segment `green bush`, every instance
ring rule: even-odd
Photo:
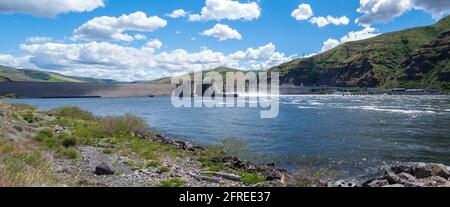
[[[64,132],[61,132],[59,136],[61,141],[61,144],[66,148],[72,147],[77,145],[78,141],[76,137],[72,135],[68,134]]]
[[[106,148],[101,151],[105,154],[112,154],[113,152],[113,150],[109,148]]]
[[[161,166],[163,167],[159,167],[158,172],[158,174],[161,174],[166,173],[170,171],[170,168],[169,168],[165,166]]]
[[[91,113],[83,110],[78,107],[68,106],[67,107],[63,107],[57,108],[52,110],[52,114],[56,116],[62,117],[66,117],[76,119],[87,120],[91,120],[95,119],[95,116]]]
[[[35,107],[31,105],[18,103],[11,104],[11,106],[17,111],[23,111],[27,110],[34,111],[37,109]]]
[[[243,157],[247,156],[250,151],[249,150],[247,146],[247,143],[238,139],[234,138],[230,138],[222,141],[222,143],[220,146],[220,148],[225,154],[242,158]]]
[[[77,159],[79,156],[79,151],[75,148],[72,147],[68,148],[58,148],[60,149],[56,152],[60,155],[69,159]]]
[[[161,166],[161,163],[158,161],[151,161],[147,162],[145,166],[148,168],[151,167],[156,167],[154,168]]]
[[[38,120],[34,117],[33,112],[29,111],[27,112],[26,113],[22,115],[23,120],[31,124],[32,123],[33,123]]]
[[[260,175],[261,174],[253,173],[242,173],[240,174],[241,178],[241,181],[247,184],[255,184],[260,183],[266,181],[266,178]]]
[[[181,187],[185,185],[186,183],[186,181],[185,181],[180,178],[174,178],[169,180],[163,181],[161,182],[160,187]]]
[[[39,142],[43,142],[46,147],[50,149],[55,149],[60,146],[61,143],[53,136],[53,132],[49,129],[45,129],[40,131],[39,131],[36,136],[33,137],[34,140]]]
[[[46,129],[39,131],[35,137],[33,139],[40,142],[43,142],[44,140],[53,138],[53,132],[49,129]]]
[[[4,98],[15,99],[16,97],[16,95],[12,93],[8,94],[7,94],[3,96]]]
[[[101,120],[101,127],[105,133],[106,133],[111,136],[116,135],[133,135],[139,133],[143,133],[147,132],[149,128],[147,124],[141,119],[138,117],[134,116],[130,114],[126,114],[122,116],[114,116],[106,117]]]

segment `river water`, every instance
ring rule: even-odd
[[[261,119],[259,108],[173,108],[170,97],[138,98],[62,99],[23,99],[10,101],[30,104],[46,110],[61,106],[78,106],[99,116],[116,115],[130,113],[141,117],[154,129],[164,135],[193,142],[202,145],[211,145],[219,143],[224,139],[234,137],[246,142],[251,150],[262,157],[270,157],[275,160],[286,160],[280,164],[291,168],[299,159],[303,166],[309,164],[316,166],[333,165],[348,174],[364,174],[368,170],[377,168],[383,165],[398,161],[410,161],[437,162],[450,165],[450,96],[281,96],[279,117],[272,119]]]

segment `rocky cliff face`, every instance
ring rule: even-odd
[[[448,53],[446,45],[448,46],[448,42],[445,37],[449,35],[447,32],[450,28],[450,17],[446,17],[434,25],[425,27],[410,29],[392,33],[388,33],[364,40],[345,43],[331,50],[309,58],[303,58],[292,61],[270,69],[270,70],[282,73],[282,83],[292,83],[298,85],[324,85],[350,87],[373,87],[384,86],[388,84],[398,84],[392,81],[394,76],[402,80],[406,80],[415,81],[413,77],[413,71],[423,66],[432,67],[448,67]],[[445,82],[447,76],[446,71],[442,71],[443,73],[432,74],[432,76],[439,77]],[[417,63],[420,62],[426,65],[413,66],[408,63]],[[418,61],[420,57],[424,61]],[[430,55],[419,55],[426,53]]]

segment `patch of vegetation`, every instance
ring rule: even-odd
[[[54,115],[59,117],[63,117],[75,119],[86,120],[94,120],[95,118],[95,116],[91,113],[83,110],[78,107],[66,106],[68,107],[62,107],[54,109],[50,112]]]
[[[147,162],[145,166],[148,168],[151,167],[155,167],[156,168],[161,166],[161,163],[158,161],[153,160],[148,162]]]
[[[256,184],[266,181],[266,178],[257,173],[242,173],[240,174],[241,178],[241,181],[247,184],[253,185]]]
[[[242,158],[249,155],[250,151],[246,142],[243,141],[236,138],[230,138],[222,141],[221,145],[219,145],[221,151],[228,155],[237,157]]]
[[[16,94],[10,93],[11,94],[7,94],[3,96],[1,96],[1,98],[14,99],[16,98]]]
[[[73,147],[67,148],[62,147],[57,150],[58,155],[62,156],[69,159],[77,159],[79,156],[79,151],[75,148]]]
[[[62,147],[63,146],[66,148],[73,147],[77,145],[78,141],[76,137],[72,135],[65,132],[61,132],[59,135],[59,139],[61,140]]]
[[[53,136],[53,132],[49,129],[46,129],[39,131],[37,135],[33,137],[34,140],[44,143],[45,147],[46,147],[49,149],[55,149],[59,147],[60,146],[60,142]]]
[[[162,166],[158,168],[158,174],[163,174],[169,172],[170,172],[170,168],[169,168],[166,166]]]
[[[113,150],[109,148],[106,148],[102,149],[102,152],[105,154],[112,154],[113,152]]]
[[[187,153],[173,146],[161,144],[159,143],[147,140],[143,140],[136,137],[130,135],[126,136],[122,135],[122,136],[112,138],[118,143],[116,147],[120,153],[125,154],[131,154],[133,153],[144,159],[149,160],[157,160],[162,157],[184,157]]]
[[[223,163],[215,163],[213,162],[211,157],[203,156],[205,157],[199,157],[197,160],[201,163],[201,167],[204,168],[206,168],[207,171],[215,172],[219,172],[225,170],[226,168]]]
[[[7,141],[0,141],[0,187],[18,187],[40,185],[54,185],[62,182],[55,177],[54,177],[48,169],[50,169],[50,162],[36,150],[30,149],[25,149],[20,147],[15,143]]]
[[[147,124],[140,118],[132,115],[130,114],[126,114],[122,116],[114,116],[106,117],[101,120],[101,129],[107,134],[111,136],[118,135],[134,135],[138,133],[143,133],[147,132],[149,128]]]
[[[30,123],[34,123],[39,120],[35,117],[34,116],[32,111],[27,111],[26,113],[22,115],[23,120],[26,121],[26,122],[32,124]]]
[[[24,73],[30,77],[34,79],[44,80],[48,80],[50,79],[50,75],[44,72],[32,70],[23,70]]]
[[[163,181],[162,181],[159,187],[181,187],[185,185],[186,183],[186,181],[180,178],[174,178],[169,180]]]
[[[16,111],[34,111],[37,109],[33,106],[28,104],[16,103],[12,103],[14,104],[10,104],[14,109]]]

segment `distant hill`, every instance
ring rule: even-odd
[[[225,78],[226,73],[229,72],[237,72],[242,71],[242,70],[225,67],[219,67],[217,68],[205,71],[203,71],[204,73],[211,72],[217,72],[220,74]],[[162,84],[170,84],[171,82],[171,78],[173,77],[166,77],[164,78],[151,81],[147,81],[137,82],[138,83],[145,83]],[[193,78],[194,73],[188,73],[192,80]]]
[[[408,86],[412,88],[424,87],[429,88],[444,88],[448,86],[449,58],[450,15],[432,26],[421,27],[390,33],[383,34],[372,38],[342,44],[333,49],[318,55],[307,58],[300,58],[272,68],[268,71],[276,71],[281,73],[281,82],[299,85],[323,85],[349,87],[385,87]]]
[[[117,81],[111,80],[107,80],[90,78],[76,77],[66,76],[56,73],[42,71],[25,69],[17,69],[9,67],[4,66],[0,66],[0,82],[8,81],[21,82],[52,82],[75,83],[113,83]]]

